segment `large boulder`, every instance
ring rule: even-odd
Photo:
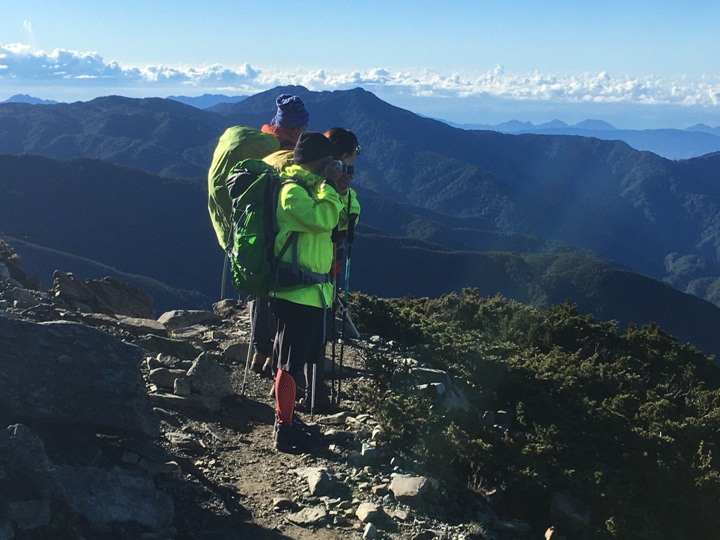
[[[165,529],[171,525],[174,517],[174,507],[172,499],[165,493],[156,489],[152,480],[145,474],[116,467],[107,470],[93,467],[76,467],[63,465],[53,468],[52,475],[57,485],[62,486],[62,499],[75,512],[85,518],[92,528],[98,532],[105,532],[107,527],[114,524],[127,524],[140,526],[154,531]]]
[[[55,271],[53,275],[53,292],[56,297],[71,305],[76,305],[84,306],[95,312],[147,319],[154,319],[153,298],[131,284],[109,277],[99,280],[84,280],[69,273]]]
[[[140,370],[140,365],[144,352],[140,348],[126,343],[102,331],[72,322],[58,322],[36,323],[0,317],[0,409],[11,418],[61,422],[85,423],[96,426],[155,436],[159,434],[159,421],[152,411]]]

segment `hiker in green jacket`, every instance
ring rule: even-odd
[[[332,234],[334,254],[331,275],[336,288],[333,295],[338,295],[338,288],[345,288],[342,280],[344,263],[347,251],[348,236],[347,232],[351,221],[354,225],[357,221],[360,211],[360,205],[355,191],[349,185],[353,178],[355,161],[360,151],[360,146],[357,137],[352,131],[339,127],[334,127],[327,130],[324,134],[333,144],[334,152],[333,157],[343,163],[341,178],[338,184],[349,186],[340,192],[340,200],[343,206],[337,226]],[[330,391],[325,385],[325,352],[324,348],[320,353],[317,364],[317,377],[315,395],[315,410],[326,410],[332,406]],[[311,406],[312,388],[311,364],[305,364],[305,376],[307,383],[307,391],[301,401],[301,407],[309,410]],[[327,314],[327,326],[326,338],[329,343],[335,339],[335,316],[334,309],[330,309]]]
[[[316,362],[325,346],[326,334],[326,312],[333,300],[333,287],[330,275],[333,258],[332,231],[337,226],[343,205],[339,195],[348,189],[348,178],[342,178],[341,163],[333,158],[334,150],[332,143],[321,133],[304,132],[294,148],[294,164],[280,173],[281,179],[291,179],[295,182],[285,184],[280,190],[277,209],[277,222],[279,230],[275,242],[275,255],[280,258],[278,270],[278,286],[270,293],[272,307],[277,323],[273,354],[277,369],[274,388],[276,404],[275,447],[281,451],[289,451],[303,447],[302,431],[293,420],[297,387],[305,364]],[[296,245],[281,252],[290,237],[296,237]]]
[[[288,162],[292,163],[293,151],[296,143],[301,134],[306,130],[309,122],[309,114],[301,98],[295,95],[281,94],[276,99],[277,110],[275,115],[269,123],[262,126],[261,131],[277,138],[280,144],[280,149],[266,156],[264,160],[279,170]],[[272,347],[275,330],[274,321],[268,303],[268,299],[253,299],[248,302],[253,340],[254,353],[251,364],[251,369],[260,375],[272,376]]]

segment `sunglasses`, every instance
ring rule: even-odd
[[[355,156],[360,155],[361,151],[361,147],[359,145],[355,147]]]

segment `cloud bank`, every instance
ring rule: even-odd
[[[127,66],[114,61],[106,62],[98,53],[56,49],[50,52],[32,51],[30,45],[15,43],[0,46],[0,81],[14,86],[39,84],[71,86],[80,88],[109,87],[184,91],[188,93],[217,92],[255,92],[279,85],[296,84],[313,89],[345,89],[361,86],[369,89],[376,87],[425,98],[487,96],[517,100],[549,101],[572,103],[623,103],[710,106],[720,105],[720,76],[708,76],[698,79],[682,77],[664,78],[647,75],[634,77],[612,76],[606,72],[574,74],[507,74],[500,66],[475,74],[443,73],[428,69],[410,72],[380,68],[342,73],[323,70],[307,71],[277,71],[258,69],[248,64],[232,68],[219,65],[203,66]]]
[[[543,121],[552,118],[574,116],[578,120],[592,116],[620,122],[662,126],[670,122],[680,125],[696,122],[720,122],[720,75],[706,75],[697,79],[684,76],[660,77],[649,74],[634,76],[614,76],[606,72],[561,74],[541,73],[508,73],[499,65],[485,71],[446,73],[431,69],[405,71],[379,67],[365,71],[295,70],[262,69],[248,64],[232,67],[219,65],[197,66],[160,65],[136,66],[103,59],[98,53],[59,49],[46,52],[22,43],[0,44],[0,91],[7,93],[0,101],[15,93],[32,93],[36,96],[64,101],[82,100],[115,93],[136,97],[219,93],[229,95],[251,94],[281,85],[301,85],[313,90],[339,90],[362,87],[390,102],[429,115],[462,121],[495,120],[500,121],[524,115],[524,119]],[[28,22],[26,29],[32,44],[32,26]]]

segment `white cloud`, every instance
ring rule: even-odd
[[[95,87],[143,90],[149,94],[175,91],[190,92],[254,92],[278,85],[297,84],[316,90],[353,88],[359,86],[423,98],[472,97],[488,97],[512,100],[555,103],[598,103],[695,106],[709,107],[718,106],[720,99],[720,76],[705,76],[693,81],[687,77],[659,78],[652,75],[635,76],[614,76],[608,72],[563,74],[553,73],[509,73],[500,65],[476,73],[444,73],[429,69],[422,69],[412,72],[380,67],[363,71],[296,70],[288,71],[259,69],[248,64],[237,67],[216,65],[204,66],[173,66],[169,65],[133,66],[105,60],[98,53],[56,49],[50,52],[39,51],[27,44],[13,43],[0,46],[0,81],[12,82],[15,87],[23,85],[61,84],[87,90]],[[32,33],[32,24],[25,20],[24,27]]]

